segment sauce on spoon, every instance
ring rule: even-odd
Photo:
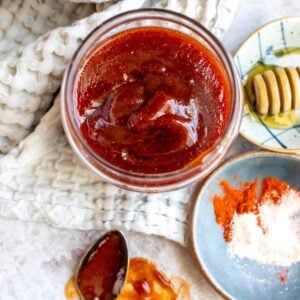
[[[126,242],[122,234],[117,231],[112,231],[103,236],[88,252],[80,264],[76,279],[76,283],[83,299],[88,300],[106,300],[115,299],[119,293],[124,283],[126,275],[128,263],[127,246]]]

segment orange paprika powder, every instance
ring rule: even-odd
[[[290,188],[288,184],[275,178],[267,177],[262,180],[260,196],[257,196],[258,180],[251,182],[245,182],[240,185],[240,188],[233,188],[228,182],[224,180],[219,183],[223,191],[223,196],[216,195],[213,199],[214,210],[217,223],[223,227],[223,235],[226,242],[231,242],[231,231],[234,214],[253,213],[258,215],[259,211],[259,206],[268,201],[278,204],[282,195]],[[260,221],[258,217],[258,225]]]

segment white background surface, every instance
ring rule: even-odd
[[[79,258],[89,244],[101,234],[100,232],[83,232],[71,230],[62,230],[49,227],[44,224],[25,223],[18,221],[0,219],[0,300],[4,299],[1,295],[6,294],[5,300],[12,299],[32,300],[39,299],[48,300],[64,299],[63,290],[65,283],[73,271]],[[193,299],[218,299],[219,297],[207,283],[197,268],[197,264],[188,250],[174,243],[161,238],[132,233],[127,233],[132,256],[144,256],[155,261],[170,274],[181,275],[189,281],[193,291]],[[281,17],[300,14],[300,0],[289,1],[285,0],[240,0],[237,13],[230,28],[224,37],[223,41],[228,50],[233,53],[248,35],[262,25],[271,20]],[[240,138],[235,147],[234,152],[247,150],[253,147]],[[19,294],[20,287],[23,288],[23,293]],[[47,235],[42,234],[47,228]]]

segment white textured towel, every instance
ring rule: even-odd
[[[77,4],[62,0],[33,0],[15,1],[3,0],[0,7],[0,187],[0,216],[30,221],[39,221],[63,228],[90,229],[107,229],[114,228],[129,229],[151,234],[157,234],[184,244],[185,240],[185,230],[189,205],[189,189],[169,193],[150,195],[128,192],[101,181],[80,164],[68,145],[63,132],[60,119],[59,106],[60,97],[58,92],[64,71],[75,50],[91,30],[108,18],[120,12],[145,6],[161,7],[184,13],[200,21],[220,37],[229,25],[236,8],[238,0],[145,0],[124,0],[114,3],[97,4],[98,12],[94,13],[94,4]],[[80,21],[72,22],[83,17]]]

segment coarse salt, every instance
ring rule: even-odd
[[[242,258],[248,258],[261,263],[284,266],[288,266],[300,260],[300,192],[290,189],[280,198],[280,204],[275,204],[269,201],[259,207],[259,214],[250,213],[240,214],[235,214],[232,225],[232,239],[228,244],[230,254],[238,256]]]

